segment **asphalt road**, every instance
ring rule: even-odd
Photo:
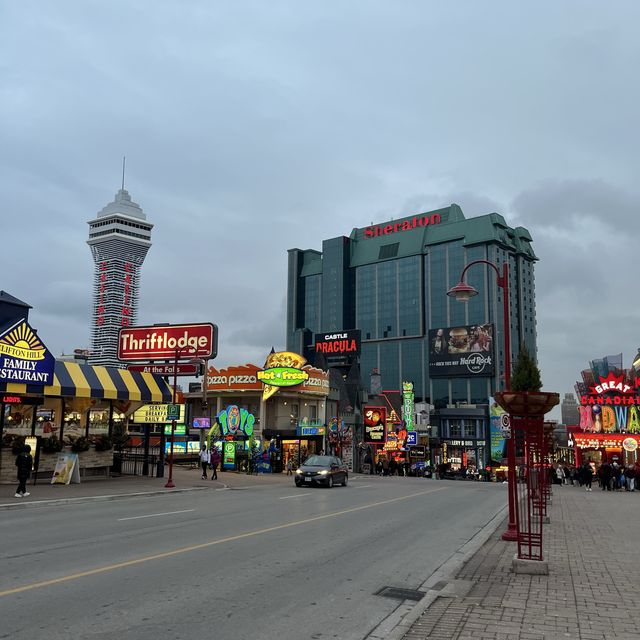
[[[503,485],[408,478],[353,478],[348,487],[297,489],[291,483],[236,490],[212,490],[116,501],[53,506],[3,512],[0,522],[0,638],[19,640],[77,638],[154,640],[208,638],[219,640],[361,640],[399,605],[400,601],[373,594],[384,586],[416,588],[505,505],[506,493]]]

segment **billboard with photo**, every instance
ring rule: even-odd
[[[455,327],[429,329],[429,373],[431,377],[461,377],[494,376],[494,327],[491,323],[480,325],[467,325]]]
[[[372,444],[383,444],[386,440],[386,408],[377,406],[364,406],[364,413],[365,442]]]

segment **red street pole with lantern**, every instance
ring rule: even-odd
[[[174,455],[174,438],[175,434],[176,420],[172,418],[171,425],[170,447],[169,464],[169,476],[164,488],[175,488],[172,475]],[[174,406],[177,405],[177,382],[178,360],[184,350],[191,349],[194,354],[197,350],[190,346],[188,346],[175,350],[174,365],[172,394],[172,402]]]
[[[486,260],[475,260],[466,265],[463,269],[459,283],[448,291],[447,295],[454,297],[459,301],[466,302],[473,296],[478,295],[478,291],[473,287],[465,282],[465,274],[470,267],[477,264],[485,264],[493,269],[497,277],[497,286],[503,290],[503,308],[504,346],[505,358],[503,387],[506,392],[510,389],[511,369],[510,329],[509,310],[509,270],[507,261],[503,263],[502,274],[495,264]],[[508,526],[502,535],[502,540],[516,541],[518,537],[515,512],[516,492],[515,442],[512,434],[507,440],[508,516]]]

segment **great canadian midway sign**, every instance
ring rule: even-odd
[[[190,324],[128,327],[120,329],[118,341],[118,358],[122,361],[148,361],[161,360],[172,361],[191,358],[214,359],[217,354],[217,339],[218,333],[217,326],[211,323]]]

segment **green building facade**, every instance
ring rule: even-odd
[[[465,265],[474,260],[489,260],[501,269],[504,261],[509,262],[510,312],[512,359],[516,356],[520,344],[525,342],[531,354],[536,354],[536,318],[534,264],[537,259],[531,246],[532,239],[525,227],[510,228],[501,215],[494,213],[467,219],[457,204],[445,208],[353,230],[349,236],[327,239],[322,242],[322,251],[294,249],[288,251],[287,348],[313,358],[310,349],[314,333],[359,329],[362,333],[361,373],[363,385],[367,387],[371,370],[379,369],[384,389],[399,389],[403,380],[413,380],[417,402],[426,402],[443,409],[470,404],[486,404],[496,388],[501,388],[504,368],[503,315],[502,293],[493,270],[485,265],[475,265],[467,273],[466,281],[480,292],[467,303],[461,303],[446,294],[458,282]],[[430,329],[493,324],[493,362],[489,374],[429,375]]]

